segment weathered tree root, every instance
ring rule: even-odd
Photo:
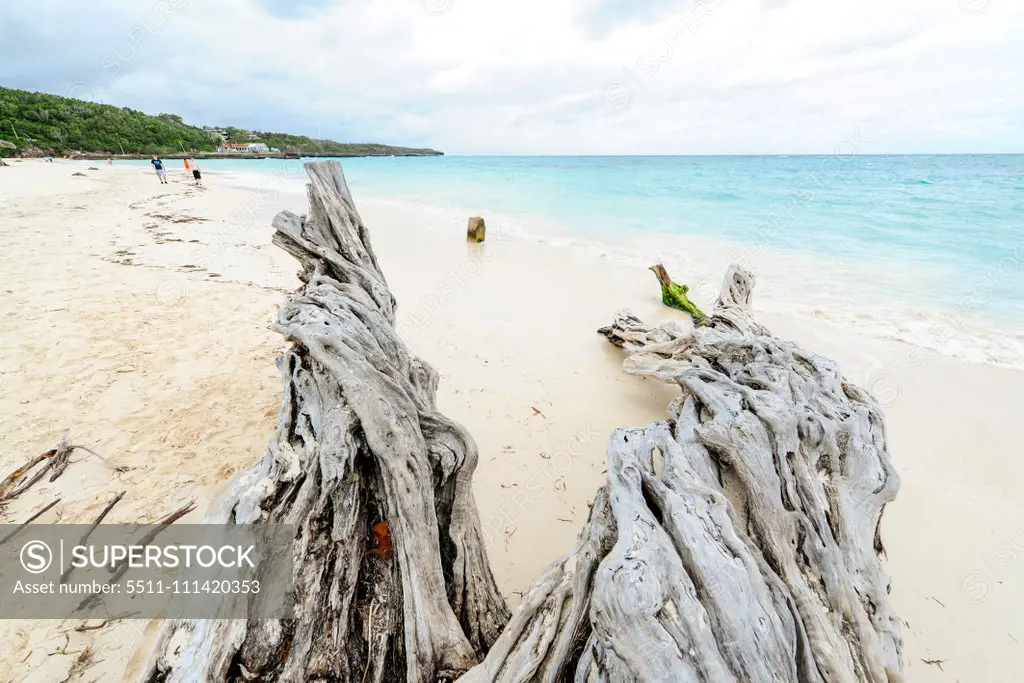
[[[749,307],[754,278],[735,266],[729,272],[710,324],[687,333],[672,324],[653,329],[625,312],[601,333],[628,350],[627,371],[677,383],[684,393],[669,406],[669,421],[614,432],[610,439],[608,481],[598,494],[574,552],[553,563],[530,590],[484,662],[462,679],[465,683],[547,681],[738,681],[802,683],[889,682],[901,680],[900,625],[888,598],[889,581],[881,565],[880,521],[885,504],[894,499],[900,483],[886,452],[882,410],[866,392],[844,381],[835,363],[774,337],[752,320]]]
[[[337,162],[308,163],[310,214],[304,218],[285,211],[274,219],[274,242],[299,259],[303,286],[287,300],[279,312],[277,328],[293,345],[279,361],[283,379],[283,402],[276,434],[263,458],[234,479],[228,491],[211,506],[208,522],[294,523],[295,620],[176,621],[165,625],[143,678],[149,681],[222,681],[238,679],[268,681],[411,681],[419,683],[456,678],[480,660],[510,616],[489,568],[470,482],[478,457],[475,443],[464,429],[436,411],[437,374],[429,365],[411,355],[395,331],[395,304]],[[375,530],[387,529],[392,552],[371,552],[370,540]]]

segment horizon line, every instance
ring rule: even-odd
[[[438,156],[401,155],[402,157],[429,158],[460,157],[585,157],[608,158],[639,157],[818,157],[881,157],[904,156],[1023,156],[1024,151],[1015,151],[1011,152],[927,152],[851,153],[845,154],[837,152],[769,153],[626,153],[618,154],[596,153],[499,153],[495,152],[455,153],[444,152]],[[327,158],[332,155],[322,155]]]

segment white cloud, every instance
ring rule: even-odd
[[[715,0],[644,3],[642,11],[624,0],[374,0],[222,0],[96,1],[87,4],[41,0],[31,3],[5,3],[0,12],[0,84],[78,95],[152,112],[176,112],[191,122],[291,131],[346,140],[428,145],[453,153],[771,153],[827,152],[857,132],[870,139],[863,152],[1024,151],[1024,8],[1007,0],[931,0],[818,2],[814,0]]]

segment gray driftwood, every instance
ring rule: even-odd
[[[574,551],[549,565],[510,618],[488,567],[469,482],[478,456],[470,436],[435,410],[436,373],[409,352],[394,332],[394,303],[337,163],[308,164],[310,213],[306,220],[286,212],[275,218],[276,242],[301,261],[303,287],[282,306],[277,327],[294,344],[280,361],[285,393],[277,433],[262,459],[236,479],[211,512],[210,521],[295,523],[299,529],[294,543],[297,619],[288,622],[232,621],[165,624],[143,679],[149,681],[434,681],[461,677],[462,682],[633,682],[884,683],[901,680],[900,630],[881,563],[881,513],[899,487],[887,454],[882,410],[866,392],[844,381],[836,364],[771,335],[751,317],[752,276],[731,268],[709,323],[692,331],[673,324],[654,328],[623,312],[601,333],[628,352],[627,371],[678,384],[683,394],[669,406],[669,420],[611,434],[607,485],[599,489]],[[368,550],[369,532],[382,519],[391,526],[394,557]]]
[[[900,626],[889,599],[889,581],[881,565],[880,521],[885,504],[894,499],[900,482],[887,455],[882,410],[865,391],[844,381],[837,364],[771,335],[751,317],[752,276],[735,266],[728,273],[710,324],[690,330],[673,324],[652,328],[624,311],[601,333],[629,353],[624,365],[629,372],[678,384],[683,393],[669,407],[669,420],[643,428],[617,429],[610,438],[607,483],[598,493],[575,550],[551,565],[531,589],[483,663],[463,678],[462,682],[591,681],[815,683],[889,682],[901,680]]]
[[[299,259],[303,286],[281,307],[276,328],[293,344],[279,361],[283,382],[283,403],[275,436],[261,459],[235,479],[211,509],[207,522],[292,523],[298,527],[294,543],[296,619],[287,621],[181,621],[164,624],[143,681],[411,681],[422,683],[455,678],[475,664],[497,637],[510,615],[489,569],[470,483],[478,452],[470,434],[436,409],[437,371],[410,353],[395,331],[395,304],[337,161],[307,164],[310,211],[307,218],[284,212],[274,218],[274,242]],[[394,552],[371,546],[372,529],[382,521],[389,526]]]

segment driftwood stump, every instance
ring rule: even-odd
[[[485,241],[486,231],[485,220],[481,217],[470,217],[468,221],[467,236],[467,240],[479,243]]]
[[[709,324],[686,333],[676,324],[653,328],[623,312],[601,333],[628,352],[627,371],[678,384],[683,394],[669,406],[669,421],[614,432],[610,439],[608,483],[599,491],[575,550],[551,565],[529,591],[484,662],[462,679],[463,683],[553,681],[888,683],[901,680],[900,626],[889,600],[889,581],[881,566],[880,522],[884,506],[895,497],[900,482],[887,456],[882,411],[866,392],[844,381],[835,363],[768,334],[749,314],[753,277],[734,266],[729,273]]]
[[[302,286],[280,309],[276,328],[293,343],[278,363],[283,377],[283,401],[276,434],[262,458],[234,479],[228,491],[214,503],[206,521],[217,523],[292,523],[298,528],[294,543],[295,619],[286,621],[181,621],[165,624],[143,678],[148,681],[412,681],[423,683],[455,678],[475,664],[495,640],[510,615],[490,572],[470,484],[478,456],[475,443],[465,430],[436,410],[437,372],[410,353],[395,331],[395,304],[337,161],[307,164],[310,211],[306,218],[285,211],[274,219],[274,242],[300,260]]]

